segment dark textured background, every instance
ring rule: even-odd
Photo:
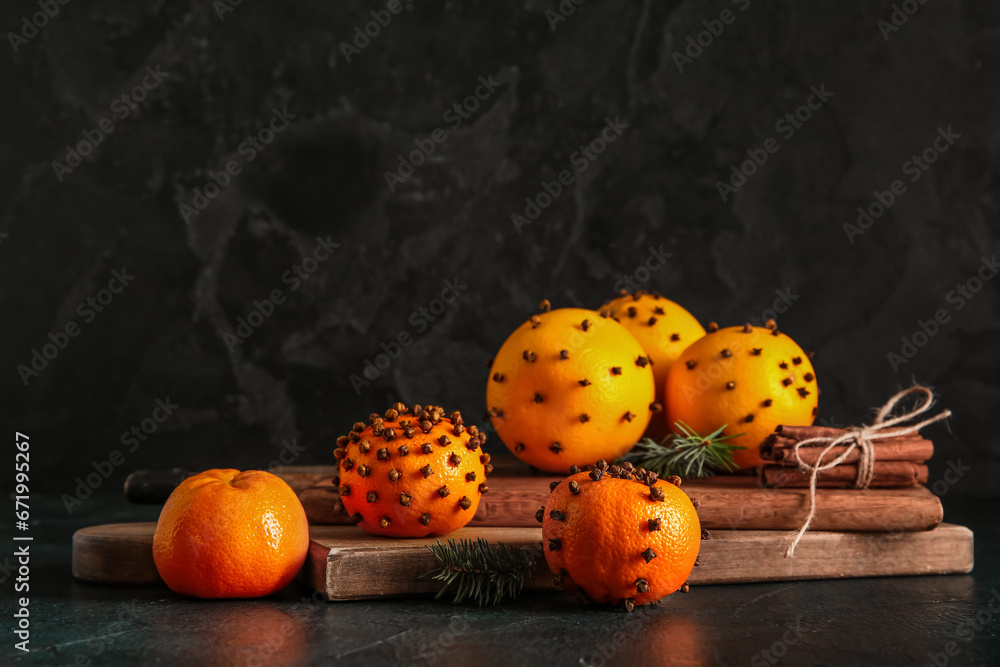
[[[797,296],[780,327],[817,355],[821,417],[839,424],[858,422],[893,392],[915,379],[933,386],[956,417],[931,431],[940,448],[931,473],[938,480],[952,462],[973,467],[946,491],[996,495],[1000,445],[994,418],[1000,398],[998,281],[992,281],[958,312],[947,294],[1000,249],[996,165],[1000,142],[1000,7],[988,0],[928,3],[885,41],[876,23],[892,13],[888,2],[805,2],[752,0],[744,12],[731,2],[586,2],[553,29],[546,15],[556,1],[410,3],[349,63],[339,48],[379,5],[354,2],[242,3],[220,17],[211,2],[79,2],[71,2],[25,45],[0,57],[3,129],[0,153],[0,303],[4,425],[32,436],[34,488],[64,493],[121,445],[118,438],[167,397],[181,408],[125,460],[100,491],[118,491],[127,472],[140,467],[265,467],[289,440],[306,447],[295,463],[330,463],[333,439],[357,419],[398,399],[456,407],[479,418],[484,408],[485,361],[544,296],[558,306],[597,306],[658,247],[673,256],[646,284],[683,304],[702,320],[728,325],[761,316],[783,289]],[[842,226],[901,174],[901,165],[949,125],[962,137],[867,232],[850,243]],[[775,123],[822,85],[835,94],[734,196],[723,202],[715,183],[775,131]],[[532,225],[517,233],[510,217],[571,162],[570,155],[618,115],[629,127]],[[169,75],[81,165],[58,181],[51,165],[110,113],[110,105],[158,64]],[[186,224],[179,206],[232,158],[245,168],[210,206]],[[230,354],[221,336],[279,287],[289,299],[245,342]],[[407,181],[390,192],[383,173],[439,126],[448,138]],[[83,331],[26,387],[15,369],[73,319]],[[670,55],[728,6],[738,18],[680,73]],[[357,394],[349,379],[403,331],[414,339],[387,371]],[[942,307],[952,318],[896,373],[886,357]],[[281,275],[315,248],[317,235],[342,245],[298,290],[292,291]],[[136,279],[87,325],[75,308],[123,267]],[[265,126],[275,107],[297,116],[250,164],[238,153],[241,140]],[[441,116],[489,75],[503,83],[456,131]],[[468,287],[422,333],[409,317],[436,298],[448,279]],[[0,28],[14,31],[34,3],[5,3]]]

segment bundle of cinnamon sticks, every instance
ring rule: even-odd
[[[813,467],[827,445],[805,445],[795,449],[798,442],[817,437],[836,438],[845,434],[843,429],[818,426],[795,426],[781,425],[760,446],[760,455],[766,462],[762,469],[762,481],[766,487],[809,487],[811,474],[798,468],[800,463]],[[871,441],[874,452],[873,473],[869,487],[908,487],[926,483],[928,478],[927,462],[933,455],[933,443],[915,433]],[[816,487],[831,488],[853,488],[858,475],[859,450],[855,447],[840,464],[818,473]],[[849,449],[849,445],[836,445],[821,458],[824,463],[829,463]]]

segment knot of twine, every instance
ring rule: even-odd
[[[809,513],[784,556],[791,557],[816,514],[816,493],[818,474],[842,463],[854,450],[858,449],[857,474],[854,489],[867,489],[873,478],[875,456],[874,441],[917,433],[924,426],[946,419],[952,413],[947,409],[918,423],[901,426],[904,422],[909,422],[930,409],[934,400],[933,392],[929,388],[917,385],[901,391],[888,400],[882,407],[870,426],[848,427],[844,434],[836,437],[822,436],[810,438],[797,442],[794,449],[794,458],[800,470],[810,475],[809,498]],[[898,403],[910,394],[921,394],[924,400],[910,411],[890,419],[886,419]],[[805,464],[799,458],[799,449],[804,446],[819,446],[826,445],[814,464]],[[848,445],[842,453],[828,462],[824,462],[824,458],[833,448],[842,445]]]

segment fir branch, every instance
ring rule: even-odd
[[[445,545],[439,540],[427,547],[435,557],[437,568],[421,576],[444,582],[435,597],[439,598],[449,591],[453,591],[453,603],[458,604],[467,599],[475,600],[479,606],[493,606],[506,599],[513,599],[520,595],[525,581],[534,568],[536,559],[528,550],[499,543],[494,548],[482,537],[475,541],[464,539],[458,542],[450,538]]]
[[[670,434],[659,443],[650,438],[643,438],[622,460],[631,462],[635,465],[657,473],[661,477],[676,475],[684,479],[711,476],[718,472],[729,472],[737,469],[732,459],[732,453],[745,447],[732,444],[727,441],[744,434],[727,436],[722,435],[726,425],[706,436],[701,436],[685,423],[678,421],[675,426],[679,433]]]

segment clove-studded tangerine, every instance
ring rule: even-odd
[[[340,492],[343,507],[355,524],[372,534],[397,537],[418,537],[447,534],[467,524],[475,514],[482,495],[487,492],[486,475],[491,471],[490,456],[481,450],[487,436],[474,425],[466,426],[458,410],[446,416],[444,409],[438,406],[405,405],[397,402],[383,415],[371,413],[368,424],[357,421],[349,435],[339,437],[334,454],[338,460]]]
[[[555,487],[536,517],[542,522],[543,553],[550,569],[567,592],[578,593],[596,603],[623,604],[630,611],[634,606],[656,601],[678,590],[686,590],[687,580],[697,561],[703,534],[694,504],[680,487],[678,477],[660,481],[655,474],[629,464],[609,466],[601,459],[590,472],[574,472]]]
[[[733,452],[733,461],[741,469],[763,464],[759,454],[759,444],[779,425],[810,425],[816,415],[819,391],[814,370],[809,357],[794,340],[779,331],[772,319],[764,328],[747,324],[712,331],[686,349],[679,357],[668,375],[665,389],[666,415],[669,423],[683,422],[699,434],[708,434],[725,425],[724,435],[736,436],[729,442],[747,448]]]
[[[543,307],[543,312],[524,323],[507,338],[493,362],[487,386],[488,413],[502,441],[519,458],[540,469],[553,472],[565,471],[570,465],[588,465],[601,458],[615,458],[625,453],[642,437],[653,411],[657,409],[653,371],[645,351],[635,338],[620,324],[596,311],[574,308],[548,310]]]
[[[607,303],[602,309],[631,332],[645,350],[652,366],[656,385],[656,401],[661,405],[665,402],[664,389],[668,373],[675,360],[687,347],[706,333],[704,327],[685,308],[655,292],[638,290],[633,293],[624,292],[621,296]],[[664,412],[661,410],[652,415],[646,434],[650,437],[659,440],[669,432]]]

